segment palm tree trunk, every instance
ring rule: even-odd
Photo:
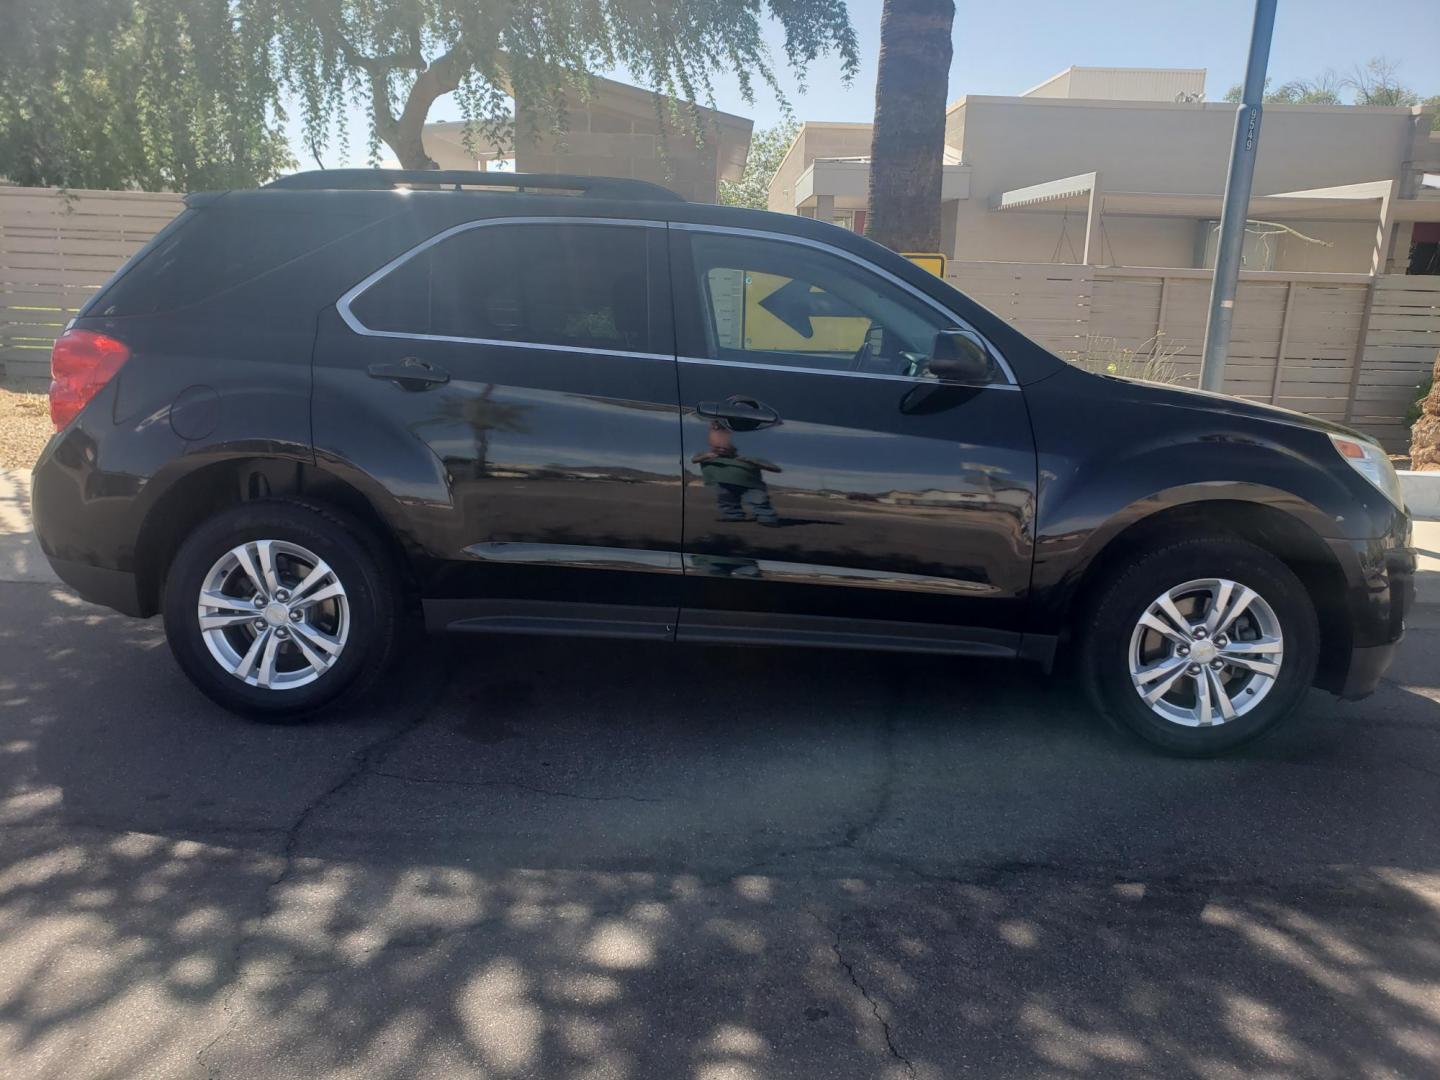
[[[870,212],[868,236],[900,252],[939,252],[941,241],[941,196],[948,74],[952,53],[951,35],[955,10],[953,0],[884,0],[870,169]]]

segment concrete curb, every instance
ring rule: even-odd
[[[1417,472],[1413,471],[1399,471],[1397,475],[1400,480],[1403,497],[1407,508],[1414,518],[1422,520],[1440,520],[1440,471]]]
[[[31,526],[30,509],[30,474],[17,470],[0,470],[0,581],[34,582],[55,584],[59,582],[41,551]]]

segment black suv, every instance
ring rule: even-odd
[[[1073,657],[1097,707],[1153,743],[1177,753],[1212,754],[1247,742],[1293,711],[1312,684],[1351,698],[1372,691],[1400,641],[1414,573],[1408,520],[1387,455],[1368,437],[1320,421],[1235,399],[1089,374],[1062,361],[939,279],[858,235],[804,218],[689,203],[646,183],[591,178],[356,170],[298,174],[259,190],[200,195],[89,302],[53,349],[52,409],[58,429],[34,471],[37,534],[56,572],[86,598],[138,617],[161,612],[176,660],[205,694],[238,713],[293,719],[350,696],[386,667],[408,610],[420,610],[429,629],[934,652],[1034,661]]]

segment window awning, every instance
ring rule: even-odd
[[[1252,196],[1248,214],[1251,219],[1277,220],[1377,221],[1390,181],[1372,182],[1266,195]],[[1214,219],[1220,218],[1224,196],[1215,194],[1114,191],[1102,187],[1099,200],[1101,213],[1127,216]],[[1087,173],[1005,191],[996,199],[992,209],[1003,211],[1047,212],[1086,211],[1097,180],[1094,173]],[[1392,222],[1416,221],[1440,221],[1440,198],[1424,197],[1416,199],[1395,199],[1391,211]]]

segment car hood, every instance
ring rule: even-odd
[[[1277,423],[1353,438],[1374,443],[1374,438],[1352,428],[1289,409],[1202,390],[1155,383],[1148,383],[1100,373],[1098,377],[1125,384],[1135,396],[1155,403],[1224,415]]]

